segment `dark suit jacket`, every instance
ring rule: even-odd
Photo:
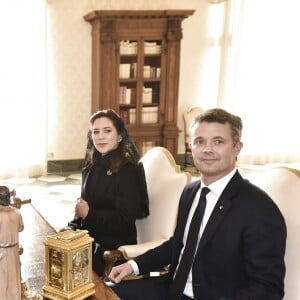
[[[285,268],[284,259],[286,240],[286,226],[283,216],[276,205],[266,193],[243,178],[237,171],[224,190],[217,203],[207,224],[199,244],[192,269],[194,297],[200,300],[242,299],[246,300],[273,300],[282,299],[284,292],[284,284]],[[140,256],[135,259],[142,274],[162,266],[170,265],[169,277],[173,278],[182,246],[182,239],[189,211],[195,195],[200,185],[200,181],[192,183],[184,189],[180,200],[177,224],[173,237],[160,246]]]

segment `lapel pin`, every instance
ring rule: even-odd
[[[222,205],[218,208],[221,210],[225,209],[224,208],[224,206]]]

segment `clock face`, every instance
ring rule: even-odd
[[[64,268],[63,268],[65,260],[65,253],[58,251],[55,249],[49,249],[49,267],[50,265],[49,272],[49,285],[60,289],[64,289],[64,284],[65,280],[64,275]]]
[[[90,249],[86,248],[73,252],[72,255],[72,280],[73,286],[74,288],[82,284],[89,282],[89,258],[88,254],[89,254],[88,250]]]

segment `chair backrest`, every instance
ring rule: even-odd
[[[189,145],[190,139],[189,133],[189,129],[191,122],[195,117],[205,111],[200,107],[194,107],[189,110],[183,113],[184,127],[184,137],[186,145]]]
[[[284,299],[289,300],[296,300],[300,299],[300,287],[299,283],[300,273],[300,260],[299,256],[300,246],[300,182],[299,173],[295,170],[282,167],[278,167],[259,172],[250,172],[249,174],[245,174],[244,177],[249,178],[249,180],[267,192],[276,203],[281,211],[285,219],[287,227],[287,245],[285,259],[286,266],[285,287],[285,295]]]
[[[176,222],[178,205],[180,196],[186,184],[191,181],[191,175],[186,172],[182,172],[176,163],[172,155],[166,148],[160,147],[153,147],[145,153],[141,160],[144,166],[148,191],[150,215],[146,218],[141,220],[137,220],[137,233],[138,243],[142,243],[155,240],[164,239],[168,239],[173,233],[175,228]]]

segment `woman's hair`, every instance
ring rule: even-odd
[[[110,171],[114,173],[118,171],[122,166],[128,162],[133,162],[131,163],[137,164],[140,157],[138,153],[137,149],[129,134],[124,122],[120,116],[112,109],[104,109],[106,110],[101,110],[93,114],[90,118],[90,122],[91,126],[94,124],[95,120],[105,117],[111,120],[118,133],[122,137],[116,150],[112,151]],[[88,137],[87,148],[85,159],[85,165],[93,164],[94,157],[97,152],[95,149],[92,138],[91,128],[88,133]]]
[[[201,114],[194,118],[194,119],[191,124],[190,128],[191,128],[195,125],[204,122],[209,122],[207,123],[214,122],[224,124],[228,123],[231,129],[231,133],[234,144],[236,144],[240,142],[242,133],[243,126],[241,118],[228,112],[225,110],[218,108],[213,108],[215,109],[210,109]]]

